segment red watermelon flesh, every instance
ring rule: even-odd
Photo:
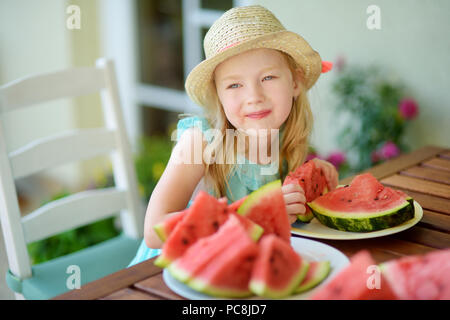
[[[434,251],[425,255],[408,256],[389,261],[381,265],[382,271],[393,290],[400,299],[409,300],[450,300],[450,249]]]
[[[166,219],[162,222],[153,227],[154,229],[160,239],[164,242],[166,241],[170,234],[175,228],[178,223],[182,220],[189,210],[189,208],[187,208],[178,213]],[[255,225],[251,220],[242,218],[241,223],[251,232],[249,233],[255,235],[259,233],[259,226],[255,226]],[[228,212],[236,212],[239,207],[247,197],[247,195],[241,199],[234,202],[228,206]],[[226,200],[222,199],[219,199],[219,202],[223,202],[226,203]]]
[[[242,237],[243,227],[238,215],[232,214],[216,233],[200,239],[190,247],[186,251],[182,256],[169,265],[168,269],[172,276],[180,281],[186,282],[191,279],[211,261],[230,245],[237,241]]]
[[[258,246],[248,235],[244,228],[239,224],[234,223],[235,229],[232,234],[233,239],[231,243],[225,238],[229,237],[226,232],[222,232],[221,237],[217,236],[212,244],[210,244],[211,248],[215,244],[223,248],[223,250],[215,250],[209,254],[208,252],[201,252],[205,255],[211,255],[202,259],[209,260],[197,269],[195,274],[190,281],[187,282],[187,285],[198,291],[220,297],[245,297],[251,295],[248,287],[253,265],[258,253]],[[224,246],[219,242],[226,242],[229,244]],[[232,215],[229,219],[235,219]]]
[[[393,207],[400,206],[405,203],[405,197],[395,190],[388,187],[384,187],[374,176],[369,173],[365,173],[355,177],[350,186],[338,188],[315,200],[314,203],[319,206],[323,205],[328,207],[328,205],[332,203],[333,211],[354,213],[357,212],[362,212],[366,213],[371,212],[377,212],[391,209]]]
[[[306,161],[303,165],[299,166],[296,170],[288,174],[283,184],[284,185],[295,183],[300,185],[304,191],[306,200],[306,202],[310,202],[314,200],[318,197],[326,193],[328,189],[327,186],[327,182],[322,170],[322,169],[315,166],[314,161]],[[309,207],[305,206],[306,210],[304,214],[299,214],[298,219],[303,222],[310,222],[314,216],[313,215]]]
[[[265,185],[251,193],[245,200],[238,209],[238,213],[253,221],[264,229],[263,235],[274,234],[278,236],[290,244],[290,226],[283,195],[281,189],[281,180],[276,180]]]
[[[174,229],[178,223],[182,220],[187,213],[189,209],[188,207],[187,209],[186,209],[175,214],[167,218],[162,222],[153,227],[155,228],[154,229],[161,241],[165,242],[170,234]]]
[[[373,277],[374,273],[370,271],[369,266],[376,265],[376,264],[368,251],[364,250],[354,255],[351,259],[351,263],[337,274],[334,278],[313,294],[312,299],[315,300],[388,300],[397,299],[389,284],[382,274],[380,272],[380,288],[378,289],[374,287],[370,290],[371,279],[368,277]]]
[[[290,245],[275,235],[271,234],[263,237],[259,244],[259,253],[254,265],[250,282],[250,288],[252,292],[260,296],[272,298],[282,298],[290,295],[303,279],[307,271],[308,265],[303,263],[303,259],[298,255]]]
[[[204,191],[200,191],[183,220],[178,223],[175,228],[170,234],[163,246],[161,255],[155,261],[155,265],[162,267],[166,267],[173,261],[184,254],[185,251],[200,238],[208,236],[215,233],[228,217],[227,205],[222,201],[218,200]]]

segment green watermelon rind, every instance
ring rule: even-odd
[[[299,286],[294,290],[295,295],[296,294],[305,292],[315,287],[320,284],[323,280],[327,278],[331,270],[331,268],[330,261],[320,261],[318,265],[318,270],[317,270],[315,275],[309,282]]]
[[[311,221],[314,217],[314,215],[310,209],[310,211],[309,213],[301,214],[297,215],[297,219],[301,222],[306,223],[310,223]],[[329,187],[325,186],[322,192],[323,195],[327,193],[328,193],[328,188]],[[306,209],[308,209],[308,206],[306,206]]]
[[[213,296],[217,297],[230,298],[243,298],[251,296],[252,292],[249,290],[243,290],[227,289],[214,286],[209,284],[205,281],[200,278],[195,277],[190,280],[186,282],[187,286],[199,292],[207,294]]]
[[[167,268],[168,271],[172,277],[181,282],[186,283],[190,280],[191,280],[192,276],[191,273],[184,269],[179,267],[177,264],[177,261],[172,262]]]
[[[252,240],[256,242],[258,241],[261,236],[264,232],[264,228],[263,228],[259,225],[255,223],[254,224],[250,230],[249,231],[249,235]]]
[[[164,229],[163,224],[164,223],[160,223],[160,224],[154,226],[153,228],[156,233],[161,241],[164,242],[167,240],[167,235]]]
[[[167,258],[161,253],[154,262],[154,265],[160,267],[160,268],[164,268],[168,266],[172,263],[172,260]]]
[[[256,191],[252,192],[244,201],[238,209],[237,212],[242,215],[245,216],[252,207],[256,204],[264,197],[271,193],[273,191],[277,190],[281,188],[281,180],[275,180],[263,186]]]
[[[309,213],[305,214],[298,214],[297,217],[298,220],[304,223],[309,223],[314,217],[314,216],[311,210]]]
[[[296,287],[299,285],[306,275],[309,267],[309,262],[303,259],[301,265],[297,273],[293,278],[291,282],[284,288],[280,290],[277,290],[269,287],[264,281],[260,280],[251,280],[249,285],[250,291],[259,296],[267,298],[276,299],[281,299],[286,297],[292,294]]]
[[[370,232],[394,227],[414,218],[414,206],[413,199],[409,197],[404,204],[385,211],[372,213],[361,213],[351,214],[339,212],[333,212],[322,207],[313,202],[307,203],[316,218],[323,224],[327,226],[341,231],[354,232]]]

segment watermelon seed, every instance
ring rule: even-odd
[[[347,185],[343,186],[345,187],[349,187],[348,183]]]
[[[212,225],[213,225],[214,229],[217,230],[219,229],[219,223],[216,221],[214,221]]]
[[[301,181],[304,182],[306,181],[302,178]]]
[[[378,198],[377,196],[374,200],[376,201],[380,199]]]
[[[189,244],[189,240],[185,238],[182,238],[182,243],[185,245]]]
[[[350,199],[346,201],[351,202],[353,201]]]

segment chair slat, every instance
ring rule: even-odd
[[[60,134],[36,140],[25,146],[10,153],[9,157],[14,178],[16,179],[50,168],[66,163],[92,157],[112,151],[116,146],[116,132],[103,128],[96,129],[86,129],[74,130],[67,133]]]
[[[126,191],[115,189],[117,188],[106,188],[102,189],[90,190],[77,193],[58,200],[53,201],[43,206],[22,218],[22,223],[26,242],[28,243],[43,239],[80,226],[114,215],[123,209],[127,207],[126,198]]]
[[[104,70],[89,67],[76,68],[58,72],[41,75],[32,76],[20,79],[0,88],[1,97],[3,101],[0,105],[4,112],[10,111],[24,107],[55,99],[74,97],[97,92],[105,87]]]

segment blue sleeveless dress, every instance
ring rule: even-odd
[[[231,190],[231,194],[227,191],[228,202],[231,203],[238,200],[270,182],[280,178],[278,171],[270,167],[270,164],[265,165],[254,163],[242,156],[238,154],[236,159],[237,163],[229,176],[230,177],[228,182]],[[183,132],[188,128],[197,127],[201,129],[207,142],[211,143],[214,137],[211,131],[207,131],[211,128],[206,118],[199,116],[193,116],[179,120],[177,127],[177,138],[179,139]],[[156,249],[148,248],[144,240],[143,240],[134,259],[130,262],[129,267],[161,254],[161,249]],[[287,173],[287,163],[283,161],[283,174]],[[213,190],[208,190],[209,194],[214,195]],[[266,172],[272,172],[277,171],[271,175]],[[188,207],[191,205],[191,201],[189,201]],[[282,129],[280,139],[282,139]],[[260,173],[265,171],[265,175]]]

